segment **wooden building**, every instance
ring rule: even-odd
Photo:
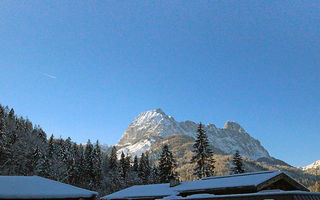
[[[180,182],[182,183],[172,185],[168,184],[163,184],[141,185],[131,187],[103,197],[103,199],[112,200],[150,200],[161,199],[166,200],[177,199],[188,199],[192,200],[203,199],[221,200],[230,199],[244,199],[261,200],[265,199],[284,200],[320,200],[320,193],[310,193],[307,188],[285,173],[284,172],[270,171],[263,171],[261,172],[247,173],[232,175],[208,177],[203,179],[190,182]]]
[[[95,199],[98,193],[80,188],[59,182],[37,176],[0,176],[0,199],[45,199],[49,200],[64,199],[71,200],[84,199],[91,200]]]

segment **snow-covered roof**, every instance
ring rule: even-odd
[[[177,195],[185,193],[200,192],[207,193],[204,191],[224,189],[228,188],[247,187],[257,188],[259,185],[264,183],[269,180],[282,174],[289,177],[289,176],[282,172],[274,171],[262,171],[260,172],[244,173],[235,175],[217,176],[204,178],[201,180],[197,180],[190,182],[183,182],[176,186],[171,188],[169,184],[164,184],[142,185],[134,186],[103,197],[105,199],[136,199],[150,197],[168,197],[168,199]],[[297,183],[302,190],[307,190],[302,184]]]
[[[272,178],[281,174],[283,172],[273,171],[264,171],[260,172],[246,173],[234,175],[208,177],[201,180],[197,180],[190,182],[184,182],[179,185],[175,187],[175,190],[180,192],[182,193],[186,191],[192,191],[201,190],[212,189],[227,188],[240,187],[249,186],[253,186],[255,187],[264,182]]]
[[[320,193],[319,192],[315,192],[297,191],[284,191],[278,190],[272,191],[274,190],[268,190],[270,191],[266,191],[254,193],[236,194],[219,195],[205,194],[197,194],[188,196],[182,199],[188,200],[195,199],[210,199],[219,198],[217,199],[225,198],[230,197],[228,198],[235,197],[243,197],[245,200],[245,197],[254,196],[262,196],[275,195],[279,196],[284,195],[315,195],[320,197]]]
[[[59,182],[37,176],[0,176],[0,199],[46,199],[50,198],[53,199],[58,198],[56,199],[71,198],[89,198],[94,196],[98,194],[98,193],[80,188]]]
[[[103,197],[103,199],[114,199],[133,198],[141,198],[146,197],[144,198],[151,197],[163,197],[178,194],[178,193],[174,191],[172,186],[171,188],[169,184],[153,184],[149,185],[138,185],[130,187],[125,189]]]

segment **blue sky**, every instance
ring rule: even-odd
[[[275,157],[297,166],[305,165],[319,159],[320,129],[320,23],[320,3],[315,1],[198,1],[31,1],[0,1],[0,103],[14,108],[17,114],[25,116],[51,134],[65,138],[69,136],[76,142],[85,142],[89,139],[109,144],[116,143],[132,120],[141,112],[159,107],[179,121],[190,120],[206,123],[213,123],[222,128],[227,120],[237,121],[254,137],[260,140],[264,147]]]

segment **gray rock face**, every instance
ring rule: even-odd
[[[198,124],[192,121],[178,122],[172,117],[167,115],[160,109],[148,111],[142,113],[132,122],[124,133],[117,145],[119,149],[118,151],[119,155],[122,151],[125,153],[129,153],[133,156],[138,155],[148,150],[156,143],[160,140],[169,136],[184,134],[195,138]],[[236,150],[240,151],[241,155],[248,157],[254,160],[265,157],[270,158],[269,154],[260,143],[260,142],[249,135],[240,125],[235,122],[231,122],[227,121],[224,128],[218,128],[213,124],[207,124],[204,128],[212,145],[216,148],[227,154],[233,154]]]

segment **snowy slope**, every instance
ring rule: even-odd
[[[302,170],[316,169],[316,168],[320,167],[320,160],[319,160],[317,161],[316,161],[312,163],[311,164],[304,167],[301,167]]]
[[[195,138],[198,124],[192,121],[178,122],[172,117],[167,115],[160,109],[157,109],[144,112],[134,119],[122,136],[117,145],[119,155],[122,151],[125,153],[129,153],[133,156],[138,155],[148,150],[156,143],[162,139],[172,135],[177,135],[184,134]],[[218,149],[227,154],[232,154],[238,149],[242,155],[250,158],[256,160],[263,157],[270,158],[269,154],[260,143],[259,141],[251,137],[240,125],[235,122],[226,122],[224,128],[218,128],[213,124],[209,124],[205,126],[208,137],[213,146]]]

